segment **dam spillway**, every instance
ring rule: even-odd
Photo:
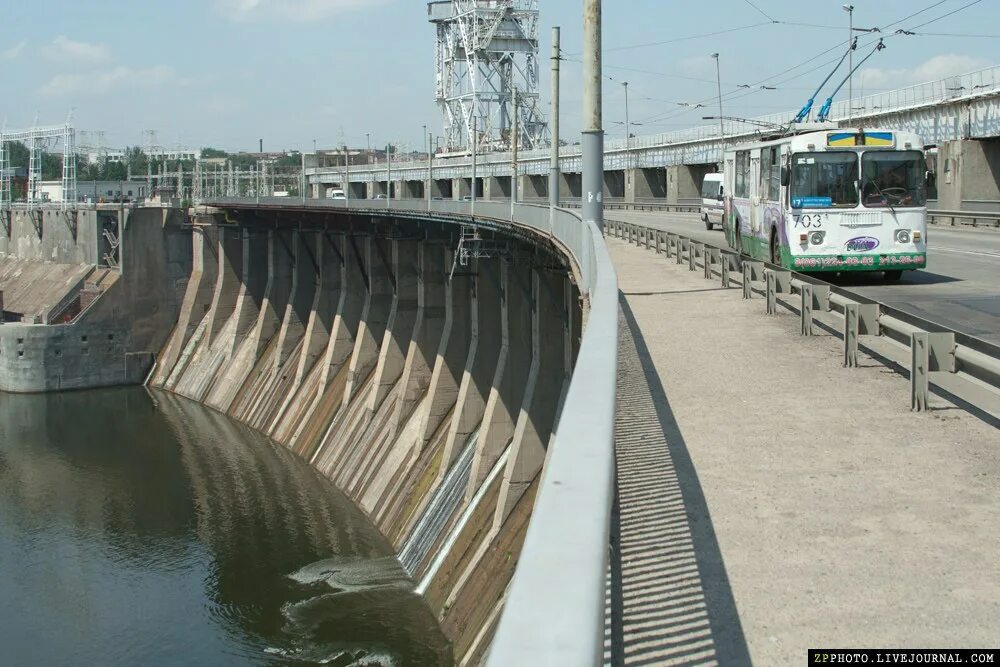
[[[307,208],[247,206],[204,210],[192,219],[191,269],[173,329],[159,353],[149,384],[199,401],[253,427],[300,456],[341,489],[405,558],[408,571],[451,643],[457,664],[479,664],[489,644],[525,534],[541,470],[579,345],[583,309],[567,258],[549,239],[512,227],[486,226],[472,234],[455,221]]]

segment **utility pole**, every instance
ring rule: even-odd
[[[629,107],[628,98],[628,82],[623,82],[625,99],[625,111],[626,119],[625,123],[626,129],[626,171],[631,168],[630,136],[631,135],[630,130]]]
[[[847,119],[849,123],[852,117],[853,95],[852,85],[853,69],[853,50],[852,46],[853,42],[853,17],[854,5],[843,5],[843,9],[848,12],[849,16],[848,54],[849,64],[848,87],[849,86]]]
[[[345,197],[345,206],[349,207],[350,203],[350,191],[349,168],[349,150],[346,142],[343,146],[345,159],[344,178],[343,188]]]
[[[552,27],[552,46],[551,65],[552,69],[551,82],[551,117],[550,126],[552,134],[551,154],[549,184],[549,200],[551,208],[559,206],[559,192],[560,170],[559,163],[560,145],[560,128],[559,124],[560,114],[560,27]]]
[[[387,208],[391,207],[391,197],[392,193],[391,180],[391,144],[387,144],[386,152],[387,156],[387,183],[386,192]]]
[[[472,149],[472,168],[471,191],[471,201],[470,214],[474,219],[477,196],[477,168],[478,138],[477,117],[472,116],[472,135],[471,139]]]
[[[433,135],[429,133],[427,134],[428,158],[428,176],[426,186],[426,196],[429,211],[431,207],[433,186],[434,185],[433,174]]]
[[[582,161],[583,165],[582,186],[583,193],[582,212],[584,220],[594,223],[602,233],[604,228],[603,209],[603,185],[604,133],[602,125],[602,78],[601,41],[602,9],[601,0],[584,0],[583,57],[584,88],[583,101]]]
[[[307,183],[305,170],[306,168],[305,155],[305,151],[302,151],[301,156],[300,194],[302,202],[304,203],[306,196],[305,189],[306,191],[306,183]]]
[[[719,53],[715,53],[711,55],[716,60],[717,76],[717,82],[719,113],[720,135],[720,153],[719,168],[720,174],[724,169],[724,147],[725,141],[723,112],[721,90],[721,79],[719,57]]]
[[[518,155],[520,134],[518,102],[518,91],[516,87],[512,90],[512,103],[514,116],[512,126],[511,150],[512,160],[511,193],[511,218],[513,219],[515,205],[518,199]]]

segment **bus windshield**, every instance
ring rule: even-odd
[[[858,155],[852,152],[817,152],[813,153],[797,153],[792,156],[793,171],[790,194],[792,208],[813,207],[855,207],[858,203],[858,194],[856,185],[858,170]]]
[[[925,162],[921,151],[867,151],[862,156],[862,197],[865,207],[880,208],[899,206],[926,206]]]

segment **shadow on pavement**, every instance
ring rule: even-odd
[[[620,340],[616,436],[617,496],[613,516],[605,663],[614,667],[664,664],[679,665],[750,665],[751,660],[724,563],[698,476],[643,337],[626,301],[621,298]]]

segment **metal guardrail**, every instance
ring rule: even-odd
[[[577,361],[542,477],[527,533],[502,615],[487,660],[491,666],[528,665],[602,665],[605,593],[611,511],[614,495],[614,422],[617,370],[618,328],[618,286],[616,273],[601,232],[572,211],[536,205],[478,201],[473,219],[471,202],[455,201],[326,200],[293,198],[207,199],[203,205],[296,209],[336,208],[362,213],[387,213],[412,218],[457,217],[459,222],[505,223],[523,227],[552,240],[566,250],[589,306]]]
[[[965,211],[950,211],[937,210],[928,212],[928,222],[932,224],[956,226],[967,226],[1000,229],[1000,213]]]
[[[825,282],[813,275],[799,274],[768,263],[744,258],[734,250],[703,243],[681,235],[631,223],[607,221],[609,234],[674,258],[678,264],[686,263],[691,271],[701,267],[707,280],[719,276],[725,288],[741,283],[744,299],[752,299],[755,293],[765,295],[766,312],[773,315],[777,310],[779,296],[784,296],[783,306],[799,314],[802,336],[811,336],[816,325],[838,334],[843,341],[844,366],[856,367],[859,347],[885,362],[907,369],[910,376],[912,411],[927,410],[931,385],[935,386],[945,394],[1000,421],[1000,347],[933,322],[916,317]]]

